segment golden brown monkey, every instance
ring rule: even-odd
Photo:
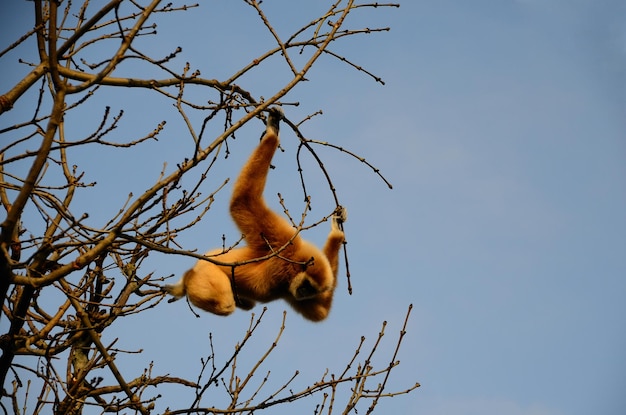
[[[231,265],[217,265],[205,260],[199,260],[192,269],[188,270],[177,284],[166,286],[166,290],[176,298],[187,296],[192,304],[209,312],[220,315],[230,315],[236,308],[251,309],[257,302],[267,302],[281,298],[285,300],[298,312],[309,320],[320,321],[326,318],[330,309],[337,280],[339,250],[344,240],[344,234],[337,224],[345,220],[345,209],[339,208],[331,220],[331,230],[322,251],[300,237],[296,229],[285,219],[269,208],[264,200],[263,193],[271,161],[279,143],[279,123],[283,116],[281,109],[272,108],[269,113],[264,136],[243,167],[234,187],[230,205],[231,216],[243,235],[247,246],[225,250],[219,249],[208,252],[206,256]],[[269,256],[268,259],[246,263],[242,265],[236,264]]]

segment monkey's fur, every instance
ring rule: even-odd
[[[221,249],[210,251],[205,255],[235,266],[221,266],[200,259],[192,269],[188,270],[177,284],[164,287],[175,299],[186,295],[192,304],[204,310],[219,315],[229,315],[238,307],[249,310],[257,302],[267,302],[281,298],[285,300],[298,312],[309,320],[320,321],[326,318],[330,310],[337,279],[339,249],[344,241],[344,235],[337,224],[345,219],[345,211],[341,207],[332,218],[330,232],[322,250],[301,238],[287,221],[269,208],[262,197],[271,161],[279,143],[279,123],[283,116],[281,109],[272,108],[269,113],[264,136],[243,167],[234,187],[230,205],[231,216],[243,235],[247,246],[230,249],[225,252]],[[242,265],[235,264],[260,258],[265,256],[272,256],[267,259]]]

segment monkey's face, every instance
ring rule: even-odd
[[[305,271],[299,272],[292,281],[290,288],[291,296],[286,298],[292,307],[306,318],[315,322],[324,320],[328,315],[331,307],[335,285],[334,278],[329,265],[326,267],[315,267],[313,270],[309,268]],[[318,273],[321,268],[324,271]],[[322,284],[317,282],[322,280]]]
[[[321,256],[308,264],[304,269],[295,276],[290,285],[290,291],[294,298],[298,301],[315,298],[325,292],[330,291],[334,288],[334,277],[330,266],[325,257]]]
[[[301,239],[298,248],[292,259],[302,264],[302,269],[298,271],[289,284],[289,290],[291,294],[296,301],[301,301],[309,299],[314,299],[325,293],[334,289],[335,285],[335,278],[328,260],[322,252],[316,247],[310,243]]]
[[[295,288],[294,297],[298,300],[302,300],[312,298],[316,296],[319,292],[319,287],[317,287],[315,283],[310,276],[307,275],[306,272],[301,272],[305,275],[297,275],[296,280],[300,281],[298,285],[293,287]]]

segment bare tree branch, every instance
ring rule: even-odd
[[[144,350],[126,347],[134,333],[119,333],[120,320],[160,308],[167,296],[161,287],[172,276],[154,266],[153,258],[163,256],[200,259],[235,268],[244,263],[222,263],[219,256],[206,257],[180,239],[213,213],[213,202],[220,197],[229,179],[218,179],[214,167],[231,153],[229,144],[239,130],[256,119],[263,120],[271,105],[300,106],[294,91],[321,57],[336,59],[382,84],[382,78],[328,48],[346,38],[385,32],[388,28],[349,27],[347,16],[356,10],[375,12],[379,8],[396,8],[396,4],[358,3],[354,0],[333,0],[323,13],[289,34],[271,20],[261,1],[244,0],[246,10],[254,12],[273,43],[267,49],[258,51],[257,58],[231,70],[222,80],[203,77],[192,63],[180,64],[183,48],[175,46],[156,57],[144,52],[144,41],[156,37],[156,22],[201,6],[197,4],[163,4],[157,0],[112,0],[105,3],[33,0],[34,27],[26,27],[0,50],[0,65],[15,54],[26,68],[22,78],[0,96],[0,201],[5,215],[0,225],[0,321],[6,322],[0,334],[0,383],[2,387],[0,406],[5,413],[59,414],[104,413],[230,414],[259,412],[279,405],[314,402],[315,413],[349,412],[363,409],[372,412],[382,398],[412,392],[418,383],[396,392],[387,390],[387,378],[398,366],[397,356],[408,324],[410,307],[387,367],[373,368],[373,355],[384,353],[384,325],[367,354],[362,354],[368,343],[362,337],[348,363],[335,375],[327,368],[318,379],[302,387],[301,371],[289,368],[286,376],[270,362],[286,329],[285,313],[275,336],[246,371],[241,362],[254,351],[250,340],[266,323],[265,311],[251,316],[249,326],[229,355],[218,359],[211,334],[209,355],[202,360],[194,380],[180,373],[158,374],[151,363],[137,374],[123,364],[122,356],[143,354]],[[303,137],[297,124],[285,119],[301,142],[294,155],[299,167],[302,148],[314,158],[336,203],[312,218],[310,187],[301,172],[301,184],[304,200],[293,217],[280,194],[278,199],[298,234],[326,222],[341,205],[335,185],[315,145],[333,148],[362,162],[392,187],[371,163],[336,144]],[[142,155],[150,149],[160,157],[153,172],[137,174],[139,164],[118,165],[117,159],[107,160],[103,174],[90,164],[103,152]],[[279,86],[264,98],[246,76],[270,66],[269,58],[280,56],[288,70],[275,80]],[[125,97],[132,92],[167,103],[160,112],[141,119],[129,117]],[[130,190],[122,184],[107,188],[118,169],[141,182]],[[245,263],[261,261],[281,254],[289,242],[267,255]],[[172,398],[171,392],[190,391],[187,402]],[[169,153],[163,142],[176,140],[176,154]],[[118,98],[112,105],[101,102],[106,93]],[[241,240],[228,244],[223,236],[223,251],[233,249]],[[351,291],[348,255],[344,248],[348,284]],[[182,126],[174,133],[168,130],[170,123]],[[108,203],[89,200],[95,193]],[[93,209],[84,209],[85,198]]]

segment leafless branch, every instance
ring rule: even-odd
[[[286,35],[269,17],[261,1],[245,0],[245,9],[258,15],[258,25],[268,32],[274,43],[221,80],[203,76],[181,46],[172,46],[156,55],[145,52],[145,42],[157,36],[157,24],[174,14],[200,8],[200,4],[162,3],[158,0],[111,0],[105,3],[34,0],[34,27],[26,27],[0,50],[0,66],[15,54],[25,69],[22,78],[0,96],[0,200],[5,215],[0,226],[0,289],[1,307],[0,360],[1,408],[7,413],[59,414],[102,413],[251,413],[298,401],[316,400],[316,413],[357,409],[361,401],[369,402],[371,412],[380,399],[413,391],[419,384],[400,391],[387,391],[387,378],[398,365],[396,358],[410,317],[407,313],[401,335],[387,367],[374,369],[372,355],[382,352],[384,328],[366,357],[359,361],[366,342],[362,338],[349,362],[337,377],[326,370],[318,381],[300,387],[301,373],[295,369],[284,376],[269,365],[286,328],[285,314],[274,339],[245,373],[240,374],[242,352],[253,353],[250,340],[261,326],[266,312],[251,316],[249,326],[229,356],[218,362],[211,333],[210,350],[193,381],[178,374],[158,374],[152,364],[135,374],[122,363],[122,356],[140,354],[144,351],[125,346],[129,334],[114,335],[121,319],[158,310],[166,297],[161,285],[172,275],[155,267],[151,259],[167,255],[205,260],[234,268],[246,263],[223,263],[218,254],[207,258],[180,238],[205,221],[230,180],[217,178],[216,167],[231,154],[230,143],[243,126],[262,120],[271,105],[300,106],[293,90],[323,56],[336,59],[382,83],[382,79],[334,50],[346,38],[386,32],[388,28],[349,27],[348,14],[398,6],[379,3],[358,4],[353,0],[333,0],[322,15],[303,23],[302,27]],[[300,169],[300,151],[307,149],[324,175],[336,205],[317,217],[311,217],[311,199],[304,174],[300,170],[304,201],[294,210],[302,214],[293,218],[279,193],[279,202],[295,228],[294,237],[329,220],[339,204],[339,196],[316,145],[333,148],[364,163],[392,187],[377,169],[366,160],[336,144],[303,137],[298,125],[286,120],[301,142],[294,156]],[[271,96],[261,96],[257,86],[246,81],[248,75],[265,70],[269,58],[280,56],[288,70]],[[125,99],[133,93],[166,103],[158,113],[134,118]],[[153,393],[156,386],[193,391],[190,402],[182,402]],[[158,157],[154,171],[143,171],[144,163],[119,162],[125,155]],[[273,246],[271,254],[251,261],[262,261],[281,254],[291,241],[282,246]],[[131,187],[112,178],[121,171],[127,178],[139,178]],[[225,393],[226,404],[219,409],[212,397],[218,392]],[[346,271],[351,292],[348,256],[344,248]],[[102,171],[97,170],[100,154],[106,154]],[[241,240],[227,247],[224,236],[224,252],[234,248]]]

